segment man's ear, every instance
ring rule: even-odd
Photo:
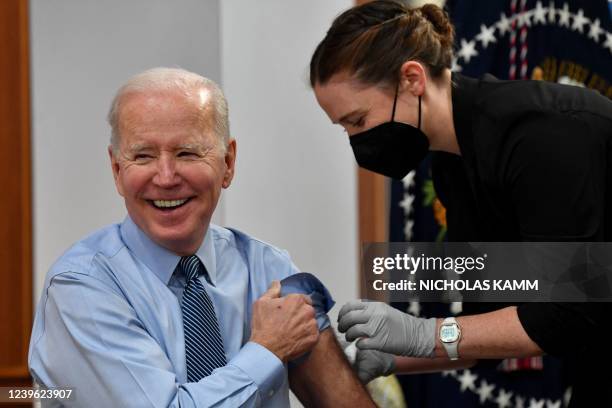
[[[403,63],[400,69],[400,82],[402,90],[407,90],[415,96],[422,96],[424,93],[427,80],[427,72],[424,66],[419,61],[409,60]]]
[[[114,179],[116,188],[119,194],[123,197],[123,190],[120,182],[119,181],[120,166],[118,162],[118,158],[116,156],[112,145],[108,145],[108,152]]]
[[[231,184],[232,178],[233,180],[235,170],[236,150],[237,148],[235,139],[230,138],[226,151],[224,159],[226,166],[225,172],[222,185],[223,188],[228,188]]]

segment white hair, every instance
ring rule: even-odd
[[[120,138],[119,127],[119,119],[122,100],[125,95],[132,93],[141,93],[153,91],[174,91],[182,93],[186,97],[195,97],[202,88],[209,91],[211,95],[211,100],[214,110],[213,126],[215,135],[219,138],[220,144],[225,151],[229,142],[229,126],[227,101],[220,87],[213,81],[197,74],[180,68],[172,68],[158,67],[140,73],[132,77],[123,85],[119,88],[112,102],[107,118],[112,130],[111,135],[111,143],[113,150],[118,151]]]

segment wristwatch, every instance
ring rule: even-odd
[[[448,357],[452,360],[456,360],[459,358],[458,351],[458,344],[461,338],[461,329],[458,323],[454,317],[449,317],[444,319],[440,327],[439,332],[439,338],[447,353]]]

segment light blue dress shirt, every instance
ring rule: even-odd
[[[73,246],[53,265],[47,275],[35,318],[29,353],[29,365],[32,376],[40,384],[49,388],[73,388],[75,400],[62,402],[68,406],[91,407],[285,407],[289,406],[287,368],[273,353],[256,343],[249,342],[252,305],[268,288],[273,280],[280,280],[297,272],[287,253],[238,231],[210,225],[202,245],[196,253],[207,269],[211,282],[201,279],[215,305],[228,364],[196,383],[187,383],[181,303],[185,277],[173,273],[180,257],[154,243],[127,217],[122,224],[112,225],[96,232]],[[329,326],[329,320],[318,323],[321,330]]]

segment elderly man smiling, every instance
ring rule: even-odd
[[[287,253],[236,230],[225,229],[209,223],[223,188],[229,187],[235,170],[236,141],[229,137],[226,98],[214,82],[184,70],[157,68],[132,77],[117,93],[108,118],[113,131],[109,153],[117,190],[124,199],[129,216],[120,224],[108,226],[75,244],[49,270],[37,311],[30,346],[30,369],[35,380],[43,386],[74,388],[75,399],[61,404],[85,407],[131,407],[288,406],[288,384],[307,406],[373,406],[371,401],[349,367],[331,331],[327,317],[314,309],[310,298],[300,293],[281,297],[279,281],[297,272]]]

